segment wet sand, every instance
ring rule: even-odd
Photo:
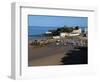
[[[52,44],[44,46],[44,47],[33,48],[33,47],[29,45],[28,52],[28,65],[31,66],[43,66],[47,65],[45,66],[50,65],[58,65],[62,64],[61,59],[62,58],[66,55],[65,54],[69,52],[69,50],[72,50],[73,48],[74,47],[69,45],[65,46],[58,46],[54,44],[56,43],[52,43]]]
[[[58,53],[60,54],[56,54],[44,57],[34,60],[33,60],[29,62],[29,66],[40,66],[47,65],[45,66],[50,65],[57,65],[62,64],[61,59],[63,56],[64,58],[64,54],[60,53],[62,54]]]

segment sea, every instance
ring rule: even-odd
[[[30,42],[37,39],[39,40],[40,39],[45,39],[46,37],[44,35],[45,32],[48,32],[48,30],[56,30],[57,28],[58,27],[54,27],[50,26],[52,27],[43,26],[45,27],[41,26],[28,26],[28,38],[29,42]]]

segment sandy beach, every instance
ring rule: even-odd
[[[50,65],[58,65],[62,64],[61,59],[62,58],[64,57],[66,53],[67,53],[74,48],[73,47],[73,46],[68,45],[66,46],[58,46],[54,44],[56,43],[52,43],[52,44],[44,46],[44,47],[33,48],[33,47],[29,45],[28,58],[28,62],[29,60],[28,65],[31,66],[43,66],[47,65],[45,66]]]

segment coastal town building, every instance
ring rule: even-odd
[[[59,39],[61,37],[59,36],[53,36],[53,39]]]
[[[80,34],[81,32],[81,28],[77,29],[74,29],[72,33],[75,33]]]
[[[69,33],[69,36],[77,36],[81,34],[81,28],[73,30],[73,32]]]
[[[79,36],[82,32],[81,28],[76,28],[78,29],[75,28],[74,27],[72,32],[60,32],[60,34],[58,35],[54,35],[52,36],[52,32],[49,31],[44,33],[47,35],[51,35],[53,38],[53,39],[57,39],[62,38],[69,36]],[[86,30],[86,32],[87,32],[87,31]]]
[[[63,32],[65,33],[60,33],[60,37],[73,36],[77,36],[81,34],[81,28],[77,29],[74,29],[71,33]]]
[[[65,33],[60,33],[60,37],[64,37],[68,36],[68,33],[64,32]]]

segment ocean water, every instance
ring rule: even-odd
[[[39,35],[44,33],[48,31],[49,30],[53,30],[58,28],[56,27],[47,27],[35,26],[29,26],[28,29],[28,33],[29,37],[31,35]]]

